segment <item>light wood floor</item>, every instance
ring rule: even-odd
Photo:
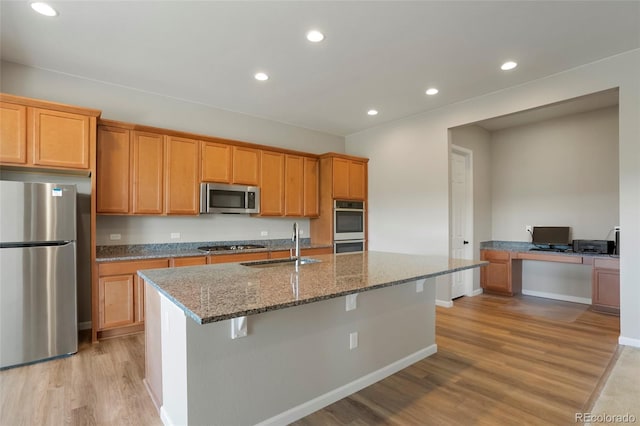
[[[392,376],[299,421],[296,425],[419,425],[574,424],[574,413],[589,408],[591,397],[617,348],[619,318],[593,313],[581,305],[528,297],[507,298],[483,295],[456,300],[453,309],[437,308],[437,335],[438,353]],[[161,425],[160,420],[142,382],[144,366],[144,340],[142,334],[107,340],[92,346],[85,337],[78,354],[69,358],[12,369],[0,372],[0,425]]]

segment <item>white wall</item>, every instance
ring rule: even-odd
[[[573,239],[613,239],[613,228],[619,222],[618,111],[617,106],[584,113],[572,115],[492,132],[491,137],[493,240],[530,241],[530,235],[525,229],[525,225],[542,226],[571,226]]]
[[[98,109],[102,111],[103,118],[244,141],[312,153],[344,152],[344,138],[268,120],[165,97],[125,87],[108,84],[3,61],[0,65],[0,91],[7,93]],[[259,233],[264,230],[269,231],[268,239],[290,237],[293,221],[300,221],[304,234],[308,236],[308,219],[262,219],[239,215],[209,215],[197,217],[154,217],[98,216],[96,236],[97,245],[205,241],[220,241],[254,239],[264,239]],[[123,239],[117,241],[109,241],[109,234],[120,233]],[[169,240],[170,232],[180,232],[180,240]]]
[[[292,222],[299,222],[302,238],[307,238],[309,234],[309,219],[297,218],[262,218],[245,215],[210,214],[197,217],[181,217],[177,216],[167,217],[139,216],[98,216],[97,227],[97,245],[145,244],[162,243],[255,240],[292,238]],[[121,240],[114,241],[109,239],[111,234],[121,234]],[[170,239],[171,233],[180,233],[180,239]],[[268,236],[262,236],[261,231],[268,231]]]
[[[370,208],[369,225],[370,249],[441,254],[445,256],[448,252],[448,129],[494,117],[545,105],[617,87],[620,91],[619,114],[619,179],[621,242],[621,342],[640,346],[640,271],[640,123],[640,50],[634,50],[535,81],[363,131],[347,137],[347,153],[369,157],[369,198]]]

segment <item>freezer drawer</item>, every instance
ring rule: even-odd
[[[0,280],[0,368],[4,368],[77,352],[78,339],[77,328],[76,283],[76,251],[75,242],[59,245],[13,248],[0,248],[0,269],[2,273]]]

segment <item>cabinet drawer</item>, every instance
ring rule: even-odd
[[[206,265],[207,263],[207,256],[195,256],[193,257],[188,257],[172,258],[170,262],[171,267],[193,266]]]
[[[594,261],[594,268],[599,269],[608,269],[619,270],[619,259],[607,258],[595,258]]]
[[[98,270],[99,276],[104,276],[124,274],[134,274],[137,270],[148,269],[167,268],[169,265],[169,259],[155,259],[153,260],[130,261],[122,262],[103,263],[99,265]]]
[[[483,260],[488,260],[490,261],[495,260],[508,261],[510,258],[510,254],[508,251],[488,250],[482,250],[481,254]]]
[[[267,260],[269,257],[269,252],[257,252],[253,253],[248,253],[230,254],[210,256],[210,263],[216,263],[214,264],[223,263],[227,263],[248,261],[259,260]]]

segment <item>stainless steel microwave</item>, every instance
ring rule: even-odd
[[[202,183],[200,194],[200,213],[223,213],[252,214],[260,212],[260,187],[213,183]]]

